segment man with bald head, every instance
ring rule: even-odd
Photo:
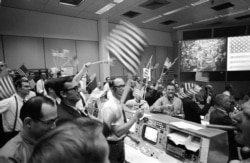
[[[100,116],[103,121],[104,125],[104,133],[107,137],[108,145],[109,143],[110,151],[109,158],[111,163],[124,163],[125,159],[124,148],[124,141],[123,141],[130,128],[131,128],[133,124],[137,122],[137,120],[143,116],[143,111],[141,110],[137,110],[133,117],[127,122],[124,112],[123,107],[125,106],[120,101],[123,94],[125,85],[124,81],[120,78],[117,78],[110,82],[110,89],[112,93],[108,100],[104,105],[100,112]]]
[[[210,124],[221,125],[233,126],[235,125],[235,121],[229,116],[229,113],[232,111],[230,105],[231,105],[231,101],[229,96],[222,94],[218,94],[215,98],[215,110],[211,112],[210,117]],[[228,131],[229,149],[229,161],[234,159],[238,159],[237,148],[236,141],[235,143],[234,136],[234,132],[232,131]]]

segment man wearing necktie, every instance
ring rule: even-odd
[[[109,99],[104,105],[100,112],[100,113],[99,117],[103,120],[104,126],[104,135],[106,135],[110,150],[109,158],[111,163],[124,163],[125,159],[124,146],[124,138],[133,124],[137,122],[137,120],[143,116],[143,112],[142,110],[138,110],[132,118],[127,122],[123,108],[125,106],[120,101],[123,93],[125,84],[122,78],[117,78],[109,84],[112,93]]]
[[[80,100],[81,100],[80,93],[80,87],[79,83],[78,83],[73,80],[73,76],[66,76],[68,77],[64,77],[58,78],[55,84],[55,91],[58,97],[60,97],[61,101],[61,102],[58,106],[58,123],[60,123],[60,121],[67,120],[74,120],[78,118],[85,117],[89,116],[88,115],[82,111],[80,111],[80,109],[76,107],[76,103]]]

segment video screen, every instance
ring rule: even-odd
[[[243,71],[250,70],[250,36],[242,36],[238,37],[229,37],[228,40],[228,53],[227,66],[227,70],[230,71]]]
[[[181,44],[181,71],[184,72],[208,71],[226,71],[227,57],[227,48],[226,41],[225,37],[220,39],[210,39],[196,40],[192,40],[182,41]]]
[[[145,138],[143,139],[154,144],[158,143],[157,142],[158,134],[158,130],[152,127],[148,126],[143,126],[145,127],[144,129],[143,136],[141,137]]]

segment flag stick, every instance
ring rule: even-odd
[[[109,60],[104,60],[93,62],[92,61],[91,65],[96,64],[105,63],[109,63],[113,61],[113,60],[117,60],[115,59],[107,59]]]
[[[131,73],[128,73],[128,79],[125,85],[123,93],[120,102],[121,100],[121,102],[123,105],[125,101],[130,89],[132,80],[133,77]]]

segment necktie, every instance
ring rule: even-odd
[[[126,115],[122,104],[122,112],[125,124],[127,122]]]
[[[79,109],[77,109],[81,116],[86,117],[88,116],[87,113],[86,113],[83,111]]]

